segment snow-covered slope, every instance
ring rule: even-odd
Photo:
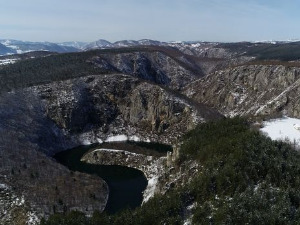
[[[120,40],[122,41],[118,41],[114,43],[114,46],[117,47],[124,47],[137,45],[139,44],[138,41],[132,40]]]
[[[124,47],[129,47],[133,46],[148,45],[146,46],[152,45],[157,46],[168,45],[168,43],[164,42],[157,41],[148,39],[144,39],[136,41],[134,40],[123,40],[112,43],[106,40],[100,39],[100,40],[93,42],[89,43],[82,47],[82,48],[86,50],[95,49],[113,48]]]
[[[94,49],[109,48],[114,47],[114,45],[110,42],[106,40],[102,39],[100,39],[94,42],[88,43],[87,45],[83,46],[83,49],[87,50]]]
[[[84,49],[84,45],[85,46],[89,43],[83,42],[72,41],[68,42],[58,43],[58,45],[63,46],[71,47],[82,50]]]
[[[299,148],[300,144],[300,130],[298,130],[298,128],[300,124],[300,119],[293,118],[287,117],[277,119],[273,119],[269,121],[264,122],[264,127],[260,129],[261,131],[265,133],[273,140],[282,140],[292,142],[290,143],[297,145]]]
[[[0,65],[6,65],[15,63],[18,59],[0,59]]]
[[[1,40],[0,42],[0,55],[4,55],[17,53],[16,52],[14,49],[8,47],[1,43]]]

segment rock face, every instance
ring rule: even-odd
[[[122,134],[129,136],[137,136],[143,140],[162,141],[160,142],[169,143],[199,122],[214,118],[221,118],[220,114],[203,106],[201,109],[177,95],[160,87],[126,75],[117,75],[92,76],[48,84],[30,88],[30,90],[43,99],[47,117],[51,119],[68,138],[77,144],[93,143],[105,140],[108,136]]]
[[[176,90],[180,90],[190,82],[195,80],[203,75],[199,69],[195,72],[191,71],[187,63],[178,63],[174,57],[171,57],[164,53],[159,51],[147,51],[143,51],[127,52],[121,53],[123,52],[117,53],[101,54],[92,58],[91,61],[98,67],[130,75],[146,80],[151,81],[155,83],[164,85]]]
[[[99,51],[92,57],[87,60],[94,64],[98,69],[126,74],[166,86],[174,90],[180,91],[187,85],[192,82],[217,70],[225,68],[231,65],[235,65],[243,62],[247,62],[252,58],[244,56],[241,56],[236,53],[220,47],[218,48],[213,44],[202,43],[204,44],[199,44],[199,49],[186,44],[178,45],[170,45],[173,47],[163,46],[155,46],[124,48],[112,50],[105,50]],[[207,53],[210,52],[224,52],[221,54]]]
[[[185,94],[197,101],[205,103],[217,109],[222,113],[229,116],[240,115],[273,115],[285,113],[289,116],[294,117],[300,117],[299,94],[299,79],[300,69],[296,67],[281,65],[244,65],[217,72],[197,81],[185,88]]]
[[[87,153],[83,156],[81,160],[87,163],[93,164],[106,165],[118,165],[130,167],[140,170],[144,173],[148,181],[148,184],[143,194],[143,203],[146,202],[157,193],[161,193],[162,194],[166,192],[171,188],[177,186],[184,186],[188,181],[189,183],[191,179],[200,168],[200,166],[198,163],[191,161],[183,163],[180,168],[176,167],[176,157],[172,157],[172,153],[168,151],[167,156],[154,156],[146,155],[138,153],[134,153],[129,151],[112,149],[102,149],[96,149],[92,151]],[[177,153],[176,148],[173,151],[173,155]],[[168,160],[170,155],[172,159]]]

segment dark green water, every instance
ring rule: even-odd
[[[103,146],[95,144],[97,145],[82,146],[67,150],[56,154],[54,157],[57,161],[64,165],[73,171],[77,171],[85,173],[97,175],[105,180],[108,184],[110,193],[107,205],[105,211],[109,213],[114,213],[123,209],[128,208],[133,208],[137,207],[141,205],[143,199],[143,195],[142,193],[145,189],[147,185],[147,180],[142,172],[138,170],[132,168],[121,166],[112,166],[98,165],[88,164],[80,161],[81,157],[88,151],[97,147],[101,147]],[[169,151],[170,147],[168,146],[156,144],[153,145],[140,143],[128,143],[128,145],[133,145],[131,144],[146,146],[155,146],[159,152],[163,151],[165,146],[165,151]],[[156,151],[155,149],[152,151]]]

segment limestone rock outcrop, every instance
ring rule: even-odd
[[[230,68],[225,70],[216,72],[187,86],[184,93],[195,100],[206,104],[218,110],[225,115],[229,116],[240,115],[268,115],[281,116],[283,113],[292,117],[300,117],[300,106],[299,102],[300,86],[300,68],[291,66],[281,65],[247,65]]]
[[[165,143],[171,142],[201,121],[222,117],[219,113],[204,106],[195,105],[173,92],[158,86],[127,75],[117,74],[108,75],[90,76],[86,77],[37,86],[29,89],[36,95],[41,97],[45,108],[47,118],[50,118],[63,132],[66,136],[71,137],[72,140],[80,144],[104,141],[108,136],[122,134],[129,136],[137,135],[142,140],[159,141]]]

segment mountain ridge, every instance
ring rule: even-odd
[[[125,47],[148,46],[163,46],[175,48],[186,54],[197,56],[212,58],[224,58],[232,59],[238,56],[253,57],[261,59],[269,59],[273,57],[272,59],[293,60],[297,59],[300,51],[300,43],[298,40],[276,41],[269,41],[251,42],[247,41],[243,42],[218,42],[196,41],[172,41],[166,42],[148,39],[134,40],[123,40],[112,42],[102,39],[91,42],[81,42],[73,41],[57,43],[53,42],[40,42],[24,41],[9,39],[0,39],[0,56],[25,53],[35,51],[46,51],[59,53],[78,52],[98,49],[121,48]]]

